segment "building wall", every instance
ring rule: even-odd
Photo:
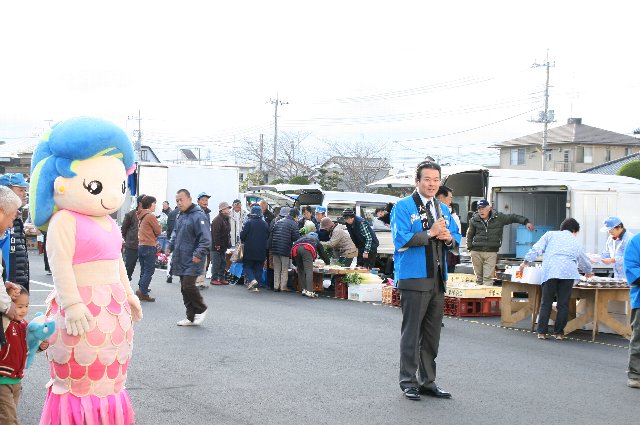
[[[578,144],[566,144],[561,146],[553,145],[547,153],[551,157],[546,162],[545,169],[549,171],[557,171],[578,172],[606,162],[620,158],[627,155],[639,152],[640,148],[629,146],[582,145]],[[539,149],[537,149],[533,146],[527,146],[519,149],[525,148],[524,159],[524,164],[519,164],[515,165],[511,163],[512,155],[512,148],[500,148],[500,168],[531,170],[541,170],[542,166]],[[578,155],[579,147],[588,147],[592,148],[592,158],[590,162],[576,162]],[[567,152],[568,160],[565,164],[565,152]],[[607,158],[607,149],[610,150],[610,158]]]

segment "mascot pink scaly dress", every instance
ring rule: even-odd
[[[134,154],[128,137],[119,127],[101,119],[82,117],[58,123],[34,150],[31,169],[30,208],[35,225],[47,231],[47,251],[55,287],[47,299],[47,317],[56,321],[56,332],[49,338],[50,345],[46,353],[50,366],[50,380],[47,385],[48,390],[40,422],[41,425],[125,425],[134,423],[134,413],[125,385],[133,344],[133,322],[142,319],[141,303],[131,289],[121,254],[122,241],[119,227],[109,215],[119,210],[125,198],[127,175],[134,170]]]

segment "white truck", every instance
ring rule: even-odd
[[[157,199],[156,214],[160,213],[163,201],[168,200],[172,209],[176,206],[175,197],[177,191],[184,188],[190,191],[194,204],[199,193],[204,192],[212,196],[209,200],[209,207],[212,211],[211,220],[218,214],[218,204],[223,200],[230,204],[238,198],[239,180],[238,168],[233,166],[203,166],[157,163],[138,163],[135,176],[136,185],[135,196],[128,196],[118,214],[118,221],[121,223],[124,216],[135,203],[135,198],[140,194],[151,195]]]
[[[547,226],[553,229],[559,229],[560,224],[565,218],[572,217],[578,221],[581,227],[578,237],[587,252],[598,253],[603,250],[608,234],[600,231],[605,217],[612,215],[620,217],[627,229],[634,233],[640,232],[640,180],[622,176],[579,173],[553,172],[507,169],[492,169],[476,166],[446,166],[442,168],[443,184],[452,189],[454,196],[453,201],[457,207],[462,223],[463,244],[466,245],[465,234],[474,203],[481,199],[488,199],[496,211],[506,213],[515,213],[526,217],[537,226]],[[500,257],[514,257],[516,252],[516,225],[504,227],[503,242],[499,253]]]

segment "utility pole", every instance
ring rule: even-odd
[[[259,158],[259,168],[261,176],[262,176],[263,168],[263,156],[264,138],[264,134],[260,134],[260,139]]]
[[[141,161],[141,139],[142,135],[141,130],[141,113],[139,108],[137,119],[135,116],[128,116],[128,120],[137,120],[138,122],[138,130],[134,130],[133,135],[138,137],[137,138],[135,145],[135,150],[138,161]]]
[[[274,135],[273,158],[273,179],[277,179],[277,162],[276,164],[277,156],[277,130],[278,132],[277,122],[278,114],[277,116],[278,105],[284,105],[289,103],[284,101],[279,100],[278,93],[276,99],[270,99],[270,103],[275,105],[274,118]]]
[[[548,48],[545,62],[541,64],[534,63],[531,68],[546,67],[546,75],[544,111],[540,113],[538,119],[530,121],[544,124],[541,155],[542,159],[542,171],[546,171],[546,156],[547,150],[548,128],[549,123],[555,122],[554,115],[554,111],[548,109],[549,103],[549,87],[550,67],[555,66],[555,62],[551,64],[548,58]]]

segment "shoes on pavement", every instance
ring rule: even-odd
[[[407,399],[415,401],[417,401],[421,399],[418,388],[412,387],[403,390],[403,394]]]
[[[221,279],[220,280],[221,284],[224,285],[228,285],[229,283],[228,281],[223,278]]]
[[[166,280],[167,283],[172,283],[172,276],[168,276]]]
[[[196,323],[193,322],[188,319],[185,318],[177,322],[177,325],[180,326],[196,326]]]
[[[52,275],[52,272],[49,270],[47,270],[46,273],[46,275]]]
[[[640,379],[637,379],[629,378],[627,382],[627,386],[631,388],[636,388],[640,389]]]
[[[437,386],[433,387],[435,388],[427,388],[421,387],[419,390],[419,394],[427,395],[427,396],[439,398],[444,398],[449,399],[453,396],[448,392],[444,390]]]
[[[203,324],[201,323],[205,320],[206,316],[208,310],[206,310],[199,314],[195,314],[193,324],[198,325]]]
[[[142,293],[138,288],[135,293],[141,301],[151,302],[155,302],[155,298],[151,297],[148,295],[142,294]]]
[[[558,333],[554,335],[555,339],[560,341],[564,340],[565,337],[564,334],[560,333]]]
[[[544,333],[538,333],[537,336],[537,338],[543,340],[547,338],[547,335]]]
[[[279,290],[282,292],[291,292],[291,290],[287,288],[283,288]]]
[[[251,290],[255,288],[258,284],[258,283],[255,279],[251,281],[250,281],[247,287],[248,290]]]
[[[220,280],[216,279],[212,279],[210,282],[211,285],[221,285],[223,284]]]
[[[251,289],[249,289],[249,292],[259,292],[259,288],[255,287]]]
[[[311,291],[309,291],[305,289],[302,290],[302,295],[306,296],[310,298],[315,298],[317,295]]]

